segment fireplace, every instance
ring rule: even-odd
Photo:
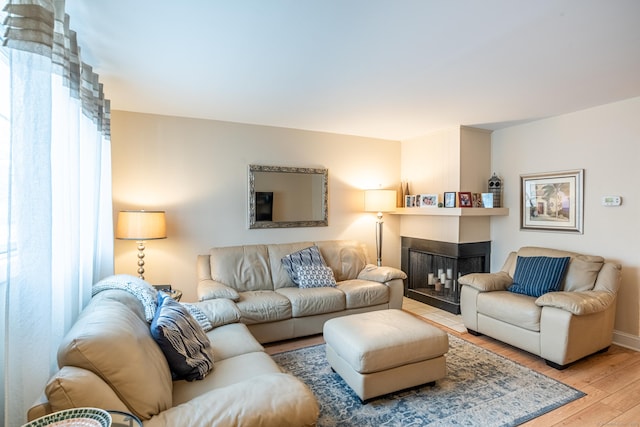
[[[401,268],[408,276],[405,282],[405,296],[456,314],[460,314],[460,286],[458,282],[459,277],[466,274],[476,272],[488,272],[490,267],[490,260],[491,242],[453,243],[407,237],[402,237]]]

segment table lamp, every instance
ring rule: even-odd
[[[163,239],[166,238],[166,228],[165,211],[128,210],[118,212],[118,217],[115,238],[123,240],[136,240],[138,244],[138,277],[144,280],[144,241],[149,240]]]
[[[365,190],[364,195],[364,210],[368,212],[377,212],[376,233],[377,265],[382,266],[382,253],[383,231],[383,222],[382,220],[383,212],[391,212],[396,210],[396,190],[386,190],[378,189],[376,190]]]

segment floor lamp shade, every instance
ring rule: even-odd
[[[364,207],[366,212],[377,212],[376,233],[377,265],[382,266],[382,254],[383,232],[382,212],[388,212],[395,211],[396,207],[396,190],[379,190],[366,190],[364,193]]]
[[[370,212],[388,212],[396,210],[396,190],[383,190],[379,189],[377,190],[366,190],[364,194],[364,201],[365,211]]]
[[[148,211],[142,210],[136,211],[128,210],[119,212],[118,217],[115,236],[117,239],[128,240],[134,240],[138,242],[138,270],[139,278],[144,279],[144,240],[151,240],[162,239],[166,238],[166,220],[164,211]]]

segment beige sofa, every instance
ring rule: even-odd
[[[559,369],[565,368],[571,363],[599,351],[606,351],[611,344],[615,317],[616,299],[621,277],[620,265],[608,262],[599,256],[582,255],[573,252],[536,247],[522,247],[516,252],[511,252],[499,273],[474,273],[460,277],[461,291],[461,311],[464,324],[471,334],[484,334],[544,358],[549,365]],[[571,257],[559,291],[546,293],[537,297],[510,292],[506,289],[513,283],[518,257]]]
[[[132,413],[143,421],[145,427],[273,426],[315,426],[319,412],[315,397],[305,384],[293,376],[283,372],[253,337],[244,324],[237,323],[237,312],[224,301],[212,302],[199,305],[214,327],[207,335],[213,351],[214,368],[204,379],[190,382],[182,380],[173,381],[169,366],[163,353],[152,337],[145,307],[139,298],[128,291],[113,289],[97,293],[80,315],[77,321],[61,343],[58,353],[59,371],[50,379],[40,400],[28,411],[28,419],[32,420],[49,413],[76,407],[95,407]]]
[[[402,307],[404,273],[400,270],[388,267],[378,267],[368,263],[366,246],[356,241],[337,240],[328,241],[236,246],[211,248],[208,255],[199,255],[197,261],[198,284],[197,294],[200,301],[223,298],[234,301],[240,313],[240,321],[246,325],[259,342],[264,343],[321,333],[326,320],[339,316],[377,310]],[[317,246],[326,265],[330,267],[337,283],[337,287],[308,288],[304,290],[294,283],[282,264],[282,257],[314,245]]]

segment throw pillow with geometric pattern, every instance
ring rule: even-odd
[[[337,285],[331,268],[327,266],[305,265],[297,266],[295,268],[300,288],[334,287],[338,286]]]

